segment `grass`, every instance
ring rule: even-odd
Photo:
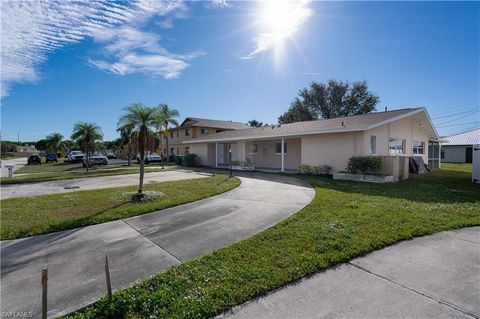
[[[277,225],[255,236],[192,261],[170,268],[167,272],[156,275],[128,288],[115,292],[111,304],[105,297],[82,312],[73,314],[72,318],[206,318],[216,315],[237,305],[306,276],[396,242],[445,230],[476,225],[480,225],[480,186],[470,183],[470,173],[463,167],[445,165],[445,169],[432,172],[427,175],[412,176],[409,180],[396,184],[380,185],[339,181],[321,177],[301,177],[315,187],[316,195],[310,205]]]
[[[144,190],[161,192],[164,196],[160,199],[141,203],[133,203],[119,200],[125,192],[133,192],[137,190],[137,186],[72,192],[62,194],[48,195],[25,198],[14,198],[1,201],[2,214],[0,215],[1,233],[1,240],[17,238],[101,223],[147,213],[191,202],[225,192],[239,185],[240,181],[236,178],[229,178],[225,175],[215,175],[211,177],[188,180],[147,184]]]
[[[125,166],[97,167],[91,168],[88,173],[84,168],[68,165],[71,167],[53,168],[45,168],[45,170],[37,169],[29,169],[24,171],[18,170],[15,174],[22,174],[27,173],[27,175],[23,175],[10,178],[2,178],[0,181],[0,185],[26,183],[58,180],[93,177],[118,175],[139,173],[139,167],[135,166],[129,167]],[[167,167],[166,165],[164,170],[159,166],[148,167],[147,165],[144,172],[157,172],[175,168],[174,166]]]

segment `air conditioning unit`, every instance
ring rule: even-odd
[[[472,168],[472,182],[480,183],[480,144],[476,144],[478,145],[473,145]]]

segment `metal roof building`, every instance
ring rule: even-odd
[[[445,142],[441,144],[445,146],[460,145],[471,145],[480,144],[480,128],[477,128],[477,129],[454,135],[444,137],[442,138],[448,142]]]

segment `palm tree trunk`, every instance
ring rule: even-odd
[[[144,166],[145,148],[145,144],[146,134],[145,130],[142,129],[140,133],[141,134],[140,139],[141,139],[141,143],[139,143],[140,155],[140,176],[138,193],[141,194],[143,193],[144,172]]]
[[[166,141],[166,149],[167,163],[169,163],[169,149],[168,136],[168,132],[167,130]]]
[[[89,170],[90,162],[89,149],[89,145],[90,144],[86,143],[86,169],[87,173]]]
[[[131,166],[131,145],[132,144],[128,143],[128,156],[127,154],[128,158],[128,166]]]

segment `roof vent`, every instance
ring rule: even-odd
[[[276,126],[279,128],[282,126],[279,124]]]
[[[386,105],[385,107],[385,112],[389,111],[388,110],[388,107]]]
[[[341,123],[342,128],[343,127],[345,127],[345,125],[343,121]]]
[[[271,128],[274,129],[275,127],[275,125],[272,125]]]

